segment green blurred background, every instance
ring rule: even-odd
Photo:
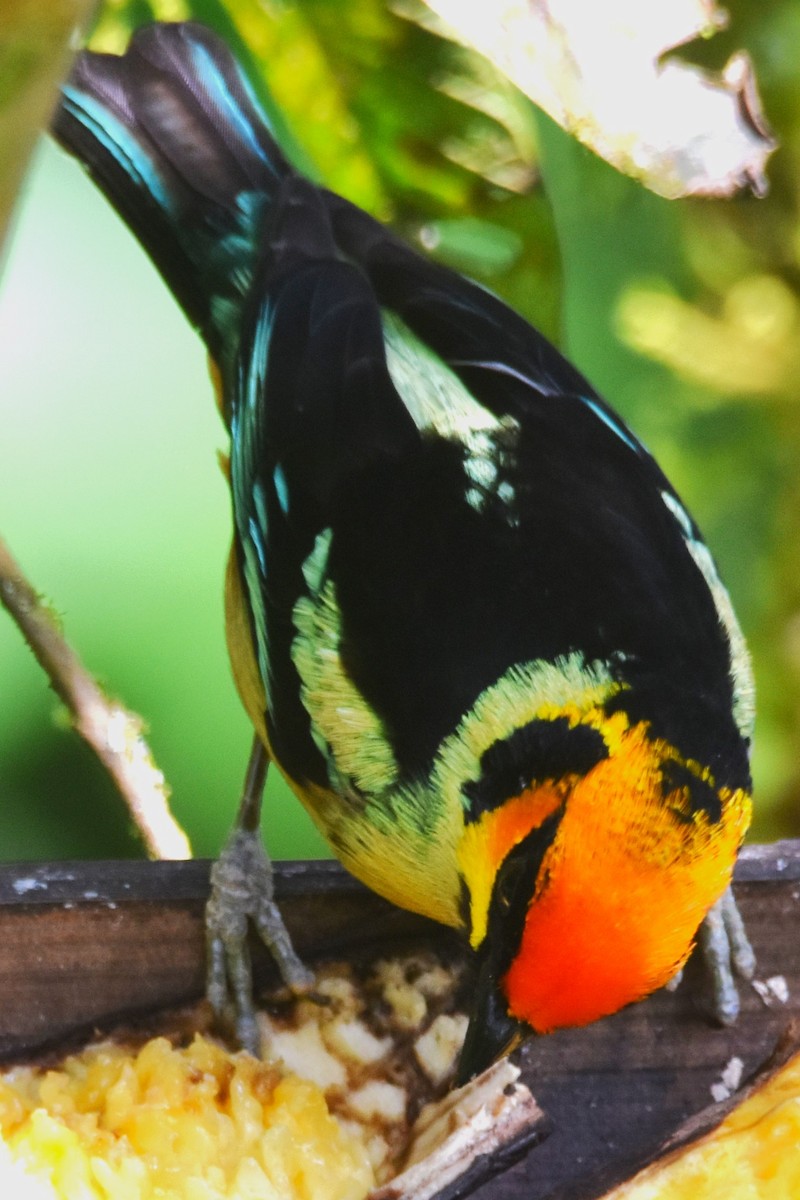
[[[481,59],[437,34],[417,0],[305,0],[301,3],[127,2],[104,5],[93,36],[98,47],[122,49],[131,27],[153,17],[197,16],[220,29],[245,58],[260,88],[264,79],[318,175],[440,257],[497,290],[568,351],[654,452],[700,523],[728,584],[755,657],[759,706],[754,765],[757,805],[755,839],[800,833],[800,336],[800,5],[732,3],[730,31],[683,53],[715,66],[740,46],[753,56],[768,117],[781,144],[768,169],[772,188],[766,200],[664,202],[601,163],[542,117]],[[109,692],[145,716],[156,757],[173,790],[173,808],[199,854],[215,854],[233,816],[251,736],[232,686],[223,637],[222,582],[230,524],[229,500],[214,455],[225,446],[201,346],[140,249],[77,166],[43,140],[26,177],[0,285],[0,534],[62,618],[68,636]],[[143,853],[111,784],[69,727],[15,626],[0,610],[0,855],[6,859],[129,856]],[[297,802],[273,778],[266,817],[268,843],[276,857],[322,856],[326,849]],[[26,34],[37,37],[35,4]]]

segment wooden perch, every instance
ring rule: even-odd
[[[650,1160],[679,1131],[688,1138],[724,1115],[724,1094],[732,1060],[741,1059],[741,1086],[770,1060],[794,1018],[800,1020],[800,957],[796,935],[800,895],[800,841],[745,849],[737,867],[736,894],[759,960],[755,985],[742,985],[742,1013],[734,1028],[712,1028],[694,1006],[690,978],[673,994],[664,992],[592,1026],[531,1040],[521,1054],[522,1077],[549,1118],[553,1133],[518,1165],[472,1193],[481,1200],[595,1200]],[[203,909],[208,887],[208,862],[148,863],[126,862],[16,867],[0,870],[0,993],[3,1011],[0,1050],[8,1062],[86,1030],[107,1027],[121,1018],[199,997],[204,983]],[[393,907],[352,880],[334,863],[278,864],[278,897],[297,948],[305,958],[344,956],[379,946],[382,952],[411,939],[452,946],[451,933]],[[703,1113],[692,1131],[684,1123]]]

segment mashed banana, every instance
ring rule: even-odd
[[[447,1091],[468,1021],[455,1002],[462,968],[445,966],[428,952],[363,964],[323,964],[317,971],[315,999],[274,998],[260,1017],[270,1064],[227,1052],[220,1044],[199,1034],[186,1046],[185,1028],[203,1028],[199,1012],[168,1037],[155,1037],[143,1045],[127,1040],[92,1045],[50,1070],[25,1065],[0,1073],[0,1199],[30,1200],[362,1200],[373,1187],[394,1178],[405,1165],[418,1113]]]
[[[0,1079],[0,1195],[25,1200],[295,1200],[363,1200],[374,1180],[364,1140],[352,1129],[346,1129],[329,1113],[322,1091],[316,1086],[242,1054],[231,1054],[199,1035],[188,1047],[175,1049],[166,1038],[155,1038],[136,1051],[105,1042],[66,1059],[56,1071],[19,1066]]]

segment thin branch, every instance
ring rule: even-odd
[[[4,542],[0,538],[0,599],[18,626],[57,694],[69,710],[74,728],[86,741],[109,772],[122,795],[151,857],[169,859],[191,858],[191,844],[169,810],[169,788],[144,738],[142,719],[105,695],[66,641],[52,613],[26,579]]]

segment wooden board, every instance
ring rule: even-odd
[[[746,847],[737,869],[737,897],[759,960],[758,975],[766,1000],[752,985],[742,985],[742,1014],[733,1029],[713,1029],[695,1007],[691,978],[674,994],[664,992],[590,1027],[531,1040],[520,1054],[524,1078],[552,1121],[553,1133],[521,1163],[474,1193],[481,1200],[590,1200],[633,1172],[671,1132],[713,1102],[712,1089],[733,1057],[741,1059],[743,1081],[769,1058],[792,1018],[800,1017],[800,948],[797,944],[800,907],[800,842],[783,842],[770,847]],[[8,1062],[91,1028],[200,996],[204,982],[203,908],[208,886],[208,862],[185,863],[72,863],[7,866],[0,870],[0,1056]],[[452,934],[393,907],[360,886],[334,862],[278,865],[278,898],[300,954],[309,957],[346,955],[369,946],[423,939],[452,946]],[[782,1000],[765,986],[767,979],[784,980],[789,999]],[[259,968],[270,970],[263,955]]]

